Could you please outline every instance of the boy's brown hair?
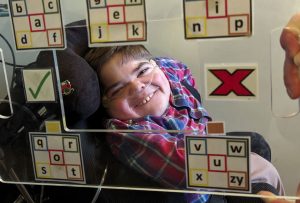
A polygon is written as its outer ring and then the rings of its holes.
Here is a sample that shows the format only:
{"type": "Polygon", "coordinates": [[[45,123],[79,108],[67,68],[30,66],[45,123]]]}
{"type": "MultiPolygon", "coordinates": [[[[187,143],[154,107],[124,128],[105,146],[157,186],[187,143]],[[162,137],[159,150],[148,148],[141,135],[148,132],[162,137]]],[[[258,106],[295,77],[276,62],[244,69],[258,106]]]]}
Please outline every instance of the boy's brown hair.
{"type": "Polygon", "coordinates": [[[150,53],[144,46],[140,45],[133,45],[129,46],[121,46],[103,47],[93,48],[88,51],[88,52],[84,57],[87,62],[94,68],[98,74],[99,75],[101,68],[110,58],[116,54],[121,54],[123,57],[123,63],[125,63],[129,60],[136,59],[145,59],[149,60],[153,57],[150,53]]]}

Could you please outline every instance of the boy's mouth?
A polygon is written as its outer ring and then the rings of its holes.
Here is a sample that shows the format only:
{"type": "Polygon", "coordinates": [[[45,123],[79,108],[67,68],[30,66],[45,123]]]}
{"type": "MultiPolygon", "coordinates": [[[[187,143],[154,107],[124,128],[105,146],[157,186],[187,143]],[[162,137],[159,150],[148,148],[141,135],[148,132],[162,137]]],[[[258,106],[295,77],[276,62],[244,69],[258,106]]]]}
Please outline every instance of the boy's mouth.
{"type": "Polygon", "coordinates": [[[137,107],[140,106],[147,104],[152,98],[156,91],[154,91],[154,92],[150,94],[146,97],[138,104],[137,103],[137,107]]]}

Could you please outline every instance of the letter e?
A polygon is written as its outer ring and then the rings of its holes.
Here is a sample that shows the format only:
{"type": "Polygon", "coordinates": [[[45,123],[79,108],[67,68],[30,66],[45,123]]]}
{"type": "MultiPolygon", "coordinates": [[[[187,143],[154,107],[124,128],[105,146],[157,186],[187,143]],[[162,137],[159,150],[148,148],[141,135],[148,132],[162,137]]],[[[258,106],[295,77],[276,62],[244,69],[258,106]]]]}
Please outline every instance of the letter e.
{"type": "Polygon", "coordinates": [[[120,12],[118,11],[114,11],[113,15],[114,19],[120,19],[120,12]]]}

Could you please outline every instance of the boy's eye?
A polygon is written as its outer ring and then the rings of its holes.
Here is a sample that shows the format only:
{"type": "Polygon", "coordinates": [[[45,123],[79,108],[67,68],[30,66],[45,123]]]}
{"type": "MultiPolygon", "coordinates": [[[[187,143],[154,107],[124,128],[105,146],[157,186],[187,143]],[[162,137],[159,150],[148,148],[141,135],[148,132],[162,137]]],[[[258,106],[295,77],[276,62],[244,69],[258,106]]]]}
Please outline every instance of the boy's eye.
{"type": "Polygon", "coordinates": [[[137,77],[138,77],[146,75],[151,72],[152,68],[153,67],[147,67],[149,66],[142,68],[138,73],[137,77]]]}
{"type": "Polygon", "coordinates": [[[108,95],[110,96],[108,97],[113,97],[121,93],[124,88],[122,87],[120,87],[116,89],[110,91],[108,95]]]}

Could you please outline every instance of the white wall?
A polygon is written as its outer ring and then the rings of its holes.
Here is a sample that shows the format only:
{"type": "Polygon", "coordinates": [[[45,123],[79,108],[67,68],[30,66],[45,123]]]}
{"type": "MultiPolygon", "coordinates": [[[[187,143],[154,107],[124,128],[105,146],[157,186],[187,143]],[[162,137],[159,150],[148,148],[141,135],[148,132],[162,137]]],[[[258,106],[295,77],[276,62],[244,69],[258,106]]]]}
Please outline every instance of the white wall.
{"type": "MultiPolygon", "coordinates": [[[[283,53],[278,43],[278,39],[281,27],[285,25],[291,15],[300,10],[300,0],[253,0],[253,35],[250,37],[218,39],[184,40],[182,0],[147,0],[148,28],[148,36],[149,40],[146,45],[155,56],[170,56],[181,60],[191,68],[203,97],[204,105],[208,110],[213,118],[225,122],[227,131],[255,131],[263,135],[268,141],[272,149],[272,161],[278,170],[283,180],[288,195],[294,195],[297,185],[300,180],[300,116],[286,117],[291,114],[299,112],[298,101],[292,101],[287,98],[282,81],[282,67],[283,53]],[[259,70],[259,97],[257,101],[242,102],[234,101],[206,101],[204,95],[204,65],[208,63],[257,63],[259,70]]],[[[62,0],[65,24],[85,17],[85,10],[84,1],[79,1],[74,4],[74,0],[62,0]]],[[[7,29],[9,22],[7,17],[0,19],[0,31],[13,43],[11,30],[7,29]]],[[[25,52],[17,55],[18,63],[25,64],[31,61],[36,53],[25,52]]],[[[0,47],[4,47],[7,61],[11,61],[10,53],[0,39],[0,47]]],[[[0,81],[0,87],[3,87],[2,81],[0,81]]]]}

